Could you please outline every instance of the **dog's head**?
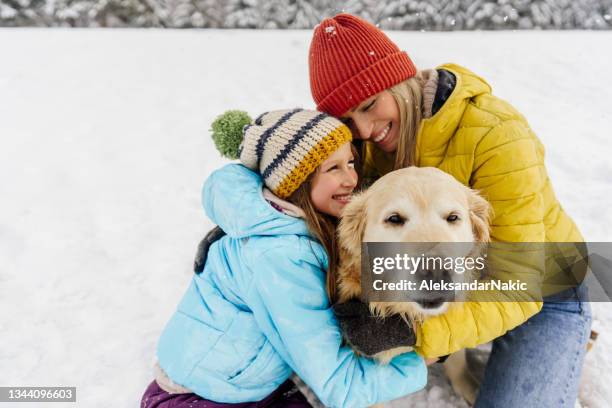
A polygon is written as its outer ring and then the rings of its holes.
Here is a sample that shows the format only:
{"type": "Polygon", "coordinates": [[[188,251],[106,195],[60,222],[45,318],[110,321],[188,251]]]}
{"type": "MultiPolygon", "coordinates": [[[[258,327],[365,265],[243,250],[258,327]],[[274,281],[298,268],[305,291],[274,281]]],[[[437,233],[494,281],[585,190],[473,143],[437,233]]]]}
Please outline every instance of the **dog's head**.
{"type": "MultiPolygon", "coordinates": [[[[475,246],[454,246],[456,252],[437,255],[457,257],[467,256],[476,250],[479,243],[489,242],[489,230],[490,204],[475,191],[463,185],[451,176],[436,168],[423,168],[411,167],[392,172],[379,179],[366,191],[356,196],[344,209],[339,228],[339,239],[342,250],[339,274],[338,291],[340,302],[360,295],[360,260],[361,242],[450,242],[475,243],[475,246]]],[[[444,312],[448,306],[446,301],[429,301],[423,302],[405,302],[394,304],[375,305],[379,312],[383,314],[403,311],[410,315],[438,314],[444,312]]],[[[435,271],[423,270],[421,274],[423,279],[431,278],[435,271]]]]}

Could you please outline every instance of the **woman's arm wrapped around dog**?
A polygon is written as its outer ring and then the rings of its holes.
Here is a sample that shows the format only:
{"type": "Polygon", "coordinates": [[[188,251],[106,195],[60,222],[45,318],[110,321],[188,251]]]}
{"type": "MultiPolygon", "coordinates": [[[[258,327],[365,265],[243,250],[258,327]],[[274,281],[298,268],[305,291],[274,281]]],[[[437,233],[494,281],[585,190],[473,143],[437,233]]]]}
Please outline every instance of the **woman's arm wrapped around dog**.
{"type": "MultiPolygon", "coordinates": [[[[546,194],[553,194],[544,166],[543,147],[523,120],[505,120],[490,130],[477,145],[473,172],[470,185],[492,204],[494,215],[491,224],[491,240],[501,242],[542,243],[547,239],[544,218],[547,210],[544,205],[546,194]]],[[[502,280],[514,279],[528,282],[529,291],[517,293],[498,291],[473,293],[470,298],[476,300],[455,305],[444,314],[426,319],[417,329],[417,342],[414,349],[421,355],[427,357],[443,356],[467,347],[474,347],[492,340],[523,323],[542,309],[540,289],[545,267],[544,254],[531,251],[525,258],[501,251],[494,252],[487,262],[496,264],[495,277],[502,280]]],[[[442,166],[442,170],[449,171],[442,166]]]]}

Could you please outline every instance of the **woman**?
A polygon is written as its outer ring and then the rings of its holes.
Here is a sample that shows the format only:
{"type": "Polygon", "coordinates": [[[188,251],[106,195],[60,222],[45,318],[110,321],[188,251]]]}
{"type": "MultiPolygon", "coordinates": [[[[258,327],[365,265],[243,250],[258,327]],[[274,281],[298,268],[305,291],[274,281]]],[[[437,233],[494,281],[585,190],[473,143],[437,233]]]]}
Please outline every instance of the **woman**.
{"type": "MultiPolygon", "coordinates": [[[[360,18],[347,14],[340,14],[319,24],[315,29],[310,48],[309,61],[311,90],[318,109],[340,118],[351,127],[355,136],[363,141],[364,178],[376,178],[394,169],[413,165],[438,167],[479,192],[490,201],[494,210],[491,235],[494,241],[513,242],[582,242],[582,236],[570,217],[564,212],[556,198],[544,165],[544,149],[523,116],[508,103],[492,95],[490,86],[481,77],[458,65],[448,64],[433,70],[418,71],[406,53],[401,51],[382,31],[360,18]]],[[[583,287],[579,286],[561,294],[544,298],[544,303],[509,297],[505,301],[473,302],[452,309],[444,315],[426,320],[417,331],[417,351],[427,357],[442,356],[462,348],[475,346],[495,339],[476,407],[516,407],[539,406],[572,407],[576,397],[591,319],[590,310],[583,287]]],[[[545,279],[545,270],[534,266],[514,265],[509,273],[545,279]]]]}

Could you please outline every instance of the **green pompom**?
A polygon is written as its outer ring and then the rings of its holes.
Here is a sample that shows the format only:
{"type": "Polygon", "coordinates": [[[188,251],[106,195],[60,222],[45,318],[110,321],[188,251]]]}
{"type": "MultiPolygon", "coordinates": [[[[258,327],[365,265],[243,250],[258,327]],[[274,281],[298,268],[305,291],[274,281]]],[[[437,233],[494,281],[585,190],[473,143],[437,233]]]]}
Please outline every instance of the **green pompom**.
{"type": "Polygon", "coordinates": [[[243,130],[244,126],[250,124],[252,120],[246,112],[237,110],[229,110],[217,117],[212,124],[212,138],[217,148],[221,155],[231,159],[236,159],[239,157],[238,150],[243,138],[243,130]]]}

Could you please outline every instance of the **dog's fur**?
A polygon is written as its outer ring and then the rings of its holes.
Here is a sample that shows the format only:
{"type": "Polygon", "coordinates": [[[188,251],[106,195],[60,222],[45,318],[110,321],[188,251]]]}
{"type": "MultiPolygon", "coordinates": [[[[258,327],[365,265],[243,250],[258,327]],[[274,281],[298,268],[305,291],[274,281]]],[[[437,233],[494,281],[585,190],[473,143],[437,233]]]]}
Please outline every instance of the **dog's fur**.
{"type": "MultiPolygon", "coordinates": [[[[361,286],[361,242],[469,242],[474,243],[466,254],[445,254],[445,256],[478,256],[484,243],[489,242],[489,223],[491,208],[488,202],[475,191],[461,184],[451,176],[438,169],[410,167],[392,172],[379,179],[367,190],[355,196],[344,209],[338,231],[341,250],[337,286],[339,303],[358,297],[363,301],[361,286]],[[389,222],[391,215],[398,215],[392,220],[405,220],[401,224],[389,222]],[[448,221],[449,214],[456,214],[459,219],[452,222],[448,221]]],[[[441,314],[458,303],[444,302],[433,308],[414,302],[369,302],[373,313],[382,317],[392,314],[400,314],[409,322],[422,321],[426,316],[441,314]]],[[[465,353],[459,352],[451,355],[445,364],[445,370],[455,390],[469,402],[473,404],[478,386],[466,376],[465,353]]],[[[395,355],[412,350],[408,347],[400,347],[380,353],[375,356],[381,363],[386,363],[395,355]]],[[[463,280],[473,279],[473,273],[465,272],[463,280]]]]}

